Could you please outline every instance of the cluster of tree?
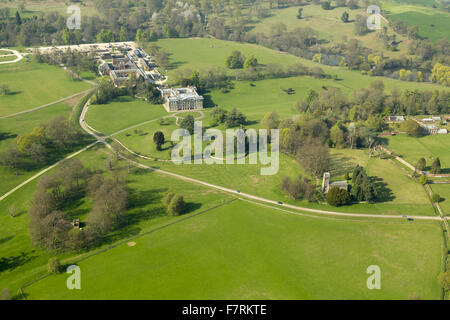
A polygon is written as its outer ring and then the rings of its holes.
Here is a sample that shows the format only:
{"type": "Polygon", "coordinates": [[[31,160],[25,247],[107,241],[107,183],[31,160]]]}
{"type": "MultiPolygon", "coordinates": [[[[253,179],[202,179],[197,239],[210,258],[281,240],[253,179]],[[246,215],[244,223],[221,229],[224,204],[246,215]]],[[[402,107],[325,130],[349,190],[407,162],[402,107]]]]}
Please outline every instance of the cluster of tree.
{"type": "Polygon", "coordinates": [[[169,193],[164,197],[162,201],[164,206],[165,207],[168,214],[172,216],[178,216],[184,213],[186,209],[186,204],[182,195],[175,194],[173,193],[169,193]]]}
{"type": "Polygon", "coordinates": [[[228,77],[226,69],[217,66],[208,69],[204,69],[199,71],[187,69],[182,69],[174,72],[173,77],[173,81],[178,84],[182,86],[191,86],[196,87],[199,93],[203,93],[210,89],[218,88],[219,89],[231,89],[233,85],[232,84],[230,77],[228,77]]]}
{"type": "Polygon", "coordinates": [[[315,185],[307,178],[300,175],[293,181],[287,176],[282,179],[281,190],[287,194],[290,198],[294,200],[303,199],[307,200],[308,202],[312,202],[317,200],[317,194],[315,185]]]}
{"type": "Polygon", "coordinates": [[[42,53],[36,49],[34,53],[34,56],[37,62],[41,63],[45,63],[53,65],[63,65],[78,72],[83,71],[90,71],[96,73],[97,71],[97,61],[94,52],[88,52],[90,53],[75,51],[68,49],[64,51],[54,50],[48,53],[42,53]]]}
{"type": "Polygon", "coordinates": [[[85,168],[78,159],[72,159],[64,162],[53,173],[43,176],[38,184],[37,190],[31,203],[29,211],[30,219],[29,229],[30,237],[34,245],[43,247],[49,250],[71,250],[76,251],[87,248],[103,235],[118,227],[124,220],[124,214],[127,204],[128,193],[126,189],[126,179],[118,177],[105,178],[100,174],[95,174],[89,169],[85,168]],[[94,200],[93,208],[86,218],[87,227],[81,229],[73,228],[70,217],[64,210],[69,207],[75,201],[87,195],[94,200]]]}
{"type": "MultiPolygon", "coordinates": [[[[423,91],[406,89],[402,91],[394,88],[389,95],[385,93],[382,81],[373,81],[369,88],[361,88],[356,90],[350,95],[345,95],[339,88],[323,88],[318,92],[314,90],[309,91],[306,98],[301,100],[297,104],[297,110],[302,113],[308,113],[320,118],[324,118],[333,123],[338,120],[355,122],[360,121],[368,121],[366,124],[370,126],[370,118],[377,117],[384,115],[391,115],[445,114],[450,111],[450,93],[443,91],[423,91]]],[[[379,119],[372,123],[371,129],[378,131],[383,129],[381,125],[382,121],[379,119]]]]}
{"type": "Polygon", "coordinates": [[[225,64],[229,69],[238,69],[256,67],[258,64],[258,60],[252,55],[245,57],[240,51],[236,50],[234,51],[233,51],[231,55],[226,59],[225,64]]]}
{"type": "Polygon", "coordinates": [[[351,195],[355,201],[366,201],[369,203],[374,203],[377,199],[377,188],[375,182],[367,174],[363,167],[357,165],[353,172],[352,177],[352,182],[351,195]]]}
{"type": "Polygon", "coordinates": [[[220,107],[214,107],[214,108],[211,113],[211,116],[214,120],[214,125],[223,124],[228,128],[237,127],[239,126],[242,127],[246,124],[247,121],[245,115],[241,112],[235,108],[233,108],[230,113],[226,110],[220,107]]]}
{"type": "Polygon", "coordinates": [[[349,204],[351,201],[351,196],[347,190],[341,189],[338,187],[332,187],[326,195],[326,199],[327,203],[333,206],[337,207],[349,204]]]}
{"type": "Polygon", "coordinates": [[[54,118],[47,123],[37,126],[29,133],[18,136],[15,140],[5,151],[0,154],[0,163],[12,169],[30,169],[42,166],[57,158],[64,151],[80,143],[81,134],[71,122],[63,117],[59,116],[54,118]]]}
{"type": "Polygon", "coordinates": [[[400,128],[403,132],[405,132],[408,136],[415,137],[419,137],[425,135],[425,130],[420,126],[418,122],[412,119],[408,119],[401,123],[400,128]]]}

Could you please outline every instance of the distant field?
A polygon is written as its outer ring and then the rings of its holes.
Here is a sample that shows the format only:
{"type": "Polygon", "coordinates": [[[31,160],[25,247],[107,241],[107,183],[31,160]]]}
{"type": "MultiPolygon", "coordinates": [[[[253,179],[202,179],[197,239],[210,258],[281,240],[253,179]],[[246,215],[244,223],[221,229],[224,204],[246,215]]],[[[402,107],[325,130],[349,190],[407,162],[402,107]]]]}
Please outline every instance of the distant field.
{"type": "Polygon", "coordinates": [[[431,135],[419,138],[408,137],[403,134],[395,136],[389,136],[387,148],[389,149],[409,162],[413,165],[416,165],[417,161],[422,157],[427,161],[427,166],[430,167],[435,157],[440,157],[441,165],[445,173],[450,173],[450,135],[431,135]]]}
{"type": "Polygon", "coordinates": [[[340,221],[299,217],[245,202],[239,201],[135,240],[136,246],[130,247],[125,244],[79,263],[82,273],[81,290],[66,290],[66,274],[49,277],[25,289],[29,299],[406,299],[417,294],[423,299],[439,299],[440,291],[435,279],[441,270],[441,258],[442,242],[439,225],[435,224],[380,223],[340,221]],[[366,286],[367,275],[366,270],[369,265],[379,265],[382,273],[382,290],[368,290],[366,286]]]}
{"type": "Polygon", "coordinates": [[[45,64],[41,64],[34,62],[25,62],[23,60],[17,63],[0,65],[0,84],[9,86],[10,93],[8,96],[0,97],[0,116],[7,115],[38,107],[45,104],[64,98],[88,89],[92,86],[82,81],[74,81],[69,78],[64,70],[56,66],[52,66],[45,64]]]}
{"type": "MultiPolygon", "coordinates": [[[[169,79],[175,69],[183,69],[200,70],[217,66],[225,67],[225,60],[231,54],[233,50],[239,50],[245,55],[253,54],[261,64],[274,63],[282,65],[291,65],[297,63],[301,63],[306,66],[311,67],[320,67],[328,74],[337,76],[341,85],[350,89],[355,89],[363,87],[368,87],[371,82],[377,80],[381,80],[385,85],[386,90],[388,91],[395,87],[400,89],[441,90],[450,90],[450,88],[428,83],[422,83],[401,81],[383,77],[374,77],[362,75],[358,72],[349,70],[343,67],[333,67],[313,62],[310,60],[283,53],[260,46],[249,44],[205,38],[192,38],[190,39],[165,39],[157,41],[157,45],[163,48],[169,52],[171,66],[169,72],[169,79]]],[[[294,83],[296,80],[286,80],[294,83]]],[[[232,90],[229,95],[234,95],[232,90]]],[[[229,70],[230,74],[234,71],[229,70]]]]}
{"type": "MultiPolygon", "coordinates": [[[[34,1],[25,0],[20,2],[25,5],[25,10],[22,12],[19,11],[22,17],[26,17],[39,16],[42,12],[46,13],[56,11],[61,14],[69,16],[67,13],[67,8],[71,5],[76,5],[80,7],[82,15],[90,16],[94,15],[98,13],[93,4],[91,0],[85,0],[81,3],[73,3],[60,1],[56,0],[34,1]]],[[[15,14],[15,10],[19,10],[19,2],[5,2],[7,1],[0,3],[0,8],[7,7],[11,8],[10,14],[11,16],[15,14]]]]}
{"type": "Polygon", "coordinates": [[[450,13],[430,7],[430,6],[424,7],[424,1],[431,5],[434,1],[417,0],[415,1],[408,0],[400,2],[406,2],[412,4],[385,2],[383,5],[383,10],[387,10],[390,17],[394,20],[401,20],[410,26],[417,26],[419,29],[419,35],[434,40],[445,38],[450,41],[450,13]]]}

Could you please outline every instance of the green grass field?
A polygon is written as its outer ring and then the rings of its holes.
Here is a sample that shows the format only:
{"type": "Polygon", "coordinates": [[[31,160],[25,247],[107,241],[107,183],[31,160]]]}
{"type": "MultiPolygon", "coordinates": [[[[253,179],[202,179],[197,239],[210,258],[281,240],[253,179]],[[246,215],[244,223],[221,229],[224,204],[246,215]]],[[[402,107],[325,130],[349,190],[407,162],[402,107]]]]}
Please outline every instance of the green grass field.
{"type": "MultiPolygon", "coordinates": [[[[286,53],[280,52],[256,45],[206,38],[191,38],[189,39],[164,39],[157,41],[157,45],[165,49],[170,55],[170,60],[171,66],[168,73],[170,77],[176,69],[183,69],[200,70],[217,66],[225,67],[225,59],[231,54],[233,50],[239,50],[245,55],[254,55],[258,60],[260,64],[275,63],[282,65],[291,65],[297,63],[301,63],[306,66],[311,67],[321,67],[326,73],[337,76],[341,85],[351,89],[355,89],[363,87],[368,87],[370,83],[376,80],[382,80],[388,92],[393,88],[404,89],[435,90],[450,90],[450,88],[428,83],[407,82],[383,77],[374,77],[362,75],[358,72],[349,70],[343,67],[334,67],[316,63],[310,60],[294,56],[286,53]]],[[[295,84],[295,78],[293,79],[291,87],[295,84]]]]}
{"type": "Polygon", "coordinates": [[[440,204],[441,208],[444,212],[445,215],[450,216],[450,184],[430,184],[431,188],[433,192],[440,195],[442,200],[439,204],[440,204]]]}
{"type": "Polygon", "coordinates": [[[428,170],[432,163],[436,157],[440,158],[443,173],[450,173],[450,135],[430,135],[419,138],[409,137],[403,134],[400,135],[387,137],[388,141],[387,148],[403,158],[410,163],[415,166],[418,160],[422,157],[427,161],[428,170]]]}
{"type": "MultiPolygon", "coordinates": [[[[219,204],[223,201],[229,199],[227,195],[211,190],[197,186],[191,186],[184,182],[155,173],[134,169],[128,176],[129,182],[130,206],[127,212],[128,222],[122,229],[109,235],[109,241],[105,243],[103,247],[122,239],[145,232],[153,228],[167,223],[175,219],[166,215],[162,207],[161,200],[165,193],[171,192],[183,194],[188,204],[189,215],[219,204]]],[[[29,217],[27,213],[29,205],[36,188],[37,179],[1,202],[0,204],[0,257],[11,258],[12,263],[8,266],[1,265],[0,274],[0,288],[8,287],[15,293],[20,286],[46,272],[46,264],[52,254],[31,246],[28,231],[29,217]],[[16,205],[20,214],[13,218],[7,215],[7,208],[12,204],[16,205]]],[[[108,155],[103,146],[84,153],[79,156],[85,165],[91,168],[104,169],[108,155]]],[[[85,198],[67,212],[69,216],[83,219],[90,210],[92,205],[91,201],[85,198]]],[[[87,253],[83,252],[75,254],[60,254],[59,256],[62,260],[72,258],[87,253]]],[[[115,171],[127,169],[124,163],[120,163],[114,166],[115,171]]]]}
{"type": "Polygon", "coordinates": [[[58,67],[34,62],[26,62],[23,60],[17,63],[11,64],[0,65],[0,84],[8,86],[11,93],[6,96],[0,97],[0,116],[3,116],[31,109],[72,95],[89,89],[92,86],[82,81],[73,81],[67,76],[65,71],[58,67]]]}
{"type": "Polygon", "coordinates": [[[426,4],[431,5],[434,1],[417,0],[415,1],[408,0],[401,3],[384,1],[382,8],[388,12],[389,17],[395,20],[402,20],[409,26],[417,26],[419,29],[419,35],[434,40],[441,39],[443,38],[450,39],[450,13],[426,5],[426,4]]]}
{"type": "Polygon", "coordinates": [[[135,239],[136,246],[130,248],[126,243],[79,263],[81,270],[81,290],[67,290],[66,285],[67,273],[49,277],[25,289],[29,299],[378,299],[404,299],[417,294],[423,299],[439,299],[440,291],[435,280],[441,269],[442,240],[439,225],[433,224],[381,223],[340,221],[300,217],[241,201],[233,203],[151,234],[135,239]],[[366,286],[367,275],[366,270],[369,265],[378,265],[381,269],[381,290],[368,290],[366,286]]]}
{"type": "Polygon", "coordinates": [[[153,105],[141,100],[134,100],[128,97],[120,97],[120,98],[106,105],[92,105],[89,107],[89,111],[86,117],[86,122],[95,129],[99,130],[104,133],[110,134],[137,124],[162,117],[168,115],[163,106],[161,105],[153,105]]]}

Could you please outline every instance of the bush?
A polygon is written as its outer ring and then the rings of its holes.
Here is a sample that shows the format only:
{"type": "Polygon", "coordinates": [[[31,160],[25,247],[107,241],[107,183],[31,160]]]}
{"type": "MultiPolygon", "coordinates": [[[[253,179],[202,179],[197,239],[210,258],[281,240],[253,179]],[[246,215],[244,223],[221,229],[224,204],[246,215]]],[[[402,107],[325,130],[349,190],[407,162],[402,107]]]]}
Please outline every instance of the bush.
{"type": "Polygon", "coordinates": [[[50,258],[48,262],[48,272],[51,273],[59,273],[61,269],[61,264],[59,259],[55,257],[51,258],[50,258]]]}
{"type": "Polygon", "coordinates": [[[433,203],[437,203],[441,201],[441,196],[438,194],[433,194],[432,197],[432,201],[433,203]]]}
{"type": "Polygon", "coordinates": [[[427,177],[424,175],[423,174],[420,178],[420,182],[422,185],[426,185],[428,181],[427,177]]]}
{"type": "Polygon", "coordinates": [[[183,213],[185,209],[186,205],[183,196],[179,195],[175,195],[171,200],[167,210],[170,215],[177,216],[183,213]]]}
{"type": "Polygon", "coordinates": [[[350,203],[351,198],[349,193],[345,190],[341,189],[337,187],[334,187],[327,193],[326,198],[327,202],[331,205],[337,207],[350,203]]]}

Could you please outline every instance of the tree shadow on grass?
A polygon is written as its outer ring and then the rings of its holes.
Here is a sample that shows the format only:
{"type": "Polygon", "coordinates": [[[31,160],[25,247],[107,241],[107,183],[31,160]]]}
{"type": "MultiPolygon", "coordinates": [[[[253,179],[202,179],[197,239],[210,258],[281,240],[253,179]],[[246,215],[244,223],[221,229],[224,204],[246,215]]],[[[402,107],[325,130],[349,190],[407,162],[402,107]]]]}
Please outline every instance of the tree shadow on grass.
{"type": "Polygon", "coordinates": [[[388,188],[388,184],[384,182],[385,181],[381,178],[377,177],[370,177],[370,178],[375,185],[376,190],[377,194],[377,202],[388,202],[392,201],[396,198],[391,189],[388,188]]]}
{"type": "Polygon", "coordinates": [[[0,238],[0,245],[1,245],[7,242],[13,238],[15,237],[13,236],[7,236],[9,237],[0,238]]]}
{"type": "Polygon", "coordinates": [[[22,252],[20,255],[16,256],[4,257],[0,258],[0,272],[2,272],[8,270],[12,270],[28,262],[37,257],[38,256],[33,256],[30,254],[34,252],[34,250],[30,252],[22,252]]]}
{"type": "Polygon", "coordinates": [[[343,157],[339,155],[331,155],[330,158],[330,164],[329,169],[332,175],[335,176],[339,176],[343,175],[346,173],[352,174],[351,173],[354,169],[356,165],[352,162],[352,158],[347,157],[343,157]]]}
{"type": "Polygon", "coordinates": [[[17,134],[15,134],[7,132],[0,132],[0,141],[2,141],[8,139],[12,139],[17,137],[17,134]]]}

